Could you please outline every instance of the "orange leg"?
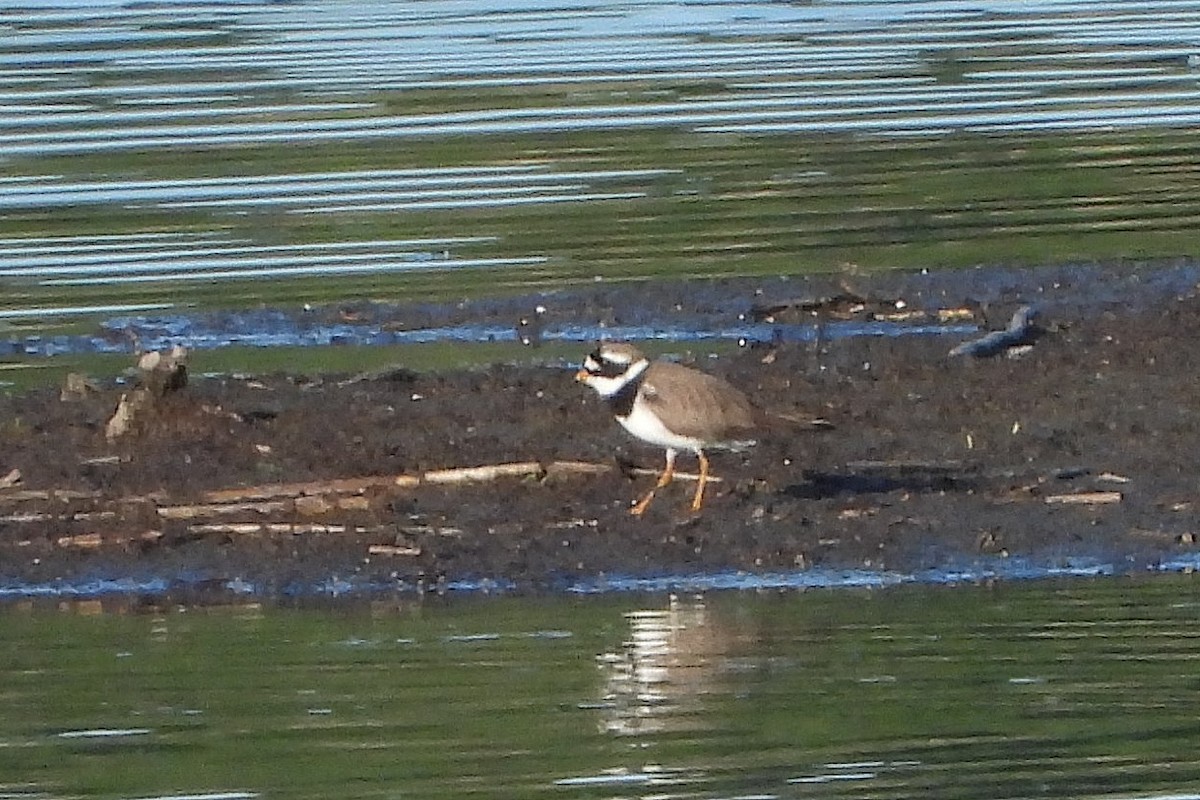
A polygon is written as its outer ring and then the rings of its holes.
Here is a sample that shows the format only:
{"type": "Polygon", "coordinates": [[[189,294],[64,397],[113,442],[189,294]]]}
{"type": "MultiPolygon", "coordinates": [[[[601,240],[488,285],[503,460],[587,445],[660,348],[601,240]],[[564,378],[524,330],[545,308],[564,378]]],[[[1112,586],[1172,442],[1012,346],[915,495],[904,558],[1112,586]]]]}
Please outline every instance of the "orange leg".
{"type": "Polygon", "coordinates": [[[703,451],[697,453],[699,460],[700,471],[698,477],[697,486],[692,505],[693,512],[700,510],[702,505],[704,492],[709,473],[709,462],[703,451]]]}
{"type": "Polygon", "coordinates": [[[676,453],[672,450],[667,450],[665,468],[655,486],[632,508],[630,513],[635,516],[641,516],[649,505],[656,492],[667,485],[672,481],[674,472],[674,465],[676,453]]]}

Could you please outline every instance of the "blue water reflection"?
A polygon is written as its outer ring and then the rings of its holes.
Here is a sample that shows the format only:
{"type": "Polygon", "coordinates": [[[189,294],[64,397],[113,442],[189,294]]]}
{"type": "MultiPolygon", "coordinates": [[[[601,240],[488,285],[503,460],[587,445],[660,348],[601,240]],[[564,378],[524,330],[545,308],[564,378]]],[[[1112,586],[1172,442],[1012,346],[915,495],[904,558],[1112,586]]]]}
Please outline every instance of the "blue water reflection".
{"type": "MultiPolygon", "coordinates": [[[[612,574],[582,578],[566,576],[538,587],[539,591],[578,596],[651,592],[774,591],[820,589],[874,589],[905,585],[928,586],[968,585],[996,581],[1024,581],[1057,578],[1084,578],[1182,573],[1187,574],[1200,569],[1200,554],[1184,554],[1147,562],[1076,556],[1068,558],[980,558],[912,572],[863,569],[814,569],[768,572],[667,573],[635,576],[612,574]]],[[[324,598],[360,598],[437,595],[500,595],[525,592],[531,589],[506,578],[485,576],[424,584],[404,580],[382,581],[375,579],[332,577],[313,582],[295,581],[281,585],[258,583],[251,580],[186,572],[148,576],[98,577],[33,583],[9,580],[0,584],[0,600],[31,598],[77,599],[131,596],[165,597],[324,598]]]]}

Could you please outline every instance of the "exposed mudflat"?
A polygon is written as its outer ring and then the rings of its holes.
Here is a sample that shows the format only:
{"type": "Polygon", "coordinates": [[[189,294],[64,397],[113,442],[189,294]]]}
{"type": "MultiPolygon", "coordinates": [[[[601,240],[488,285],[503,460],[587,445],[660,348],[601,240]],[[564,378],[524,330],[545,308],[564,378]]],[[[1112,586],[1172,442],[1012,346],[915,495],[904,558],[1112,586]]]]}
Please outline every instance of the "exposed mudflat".
{"type": "MultiPolygon", "coordinates": [[[[494,585],[529,591],[600,585],[615,576],[771,573],[850,569],[911,573],[1013,563],[1052,565],[1092,559],[1133,571],[1196,556],[1199,422],[1194,348],[1200,333],[1194,266],[1183,264],[854,277],[852,291],[836,279],[659,283],[554,294],[544,326],[677,316],[687,320],[753,314],[771,323],[900,313],[900,323],[938,324],[937,310],[969,309],[983,330],[1003,327],[1017,306],[1035,302],[1044,333],[1019,357],[947,357],[964,335],[864,336],[748,346],[711,357],[705,342],[672,345],[673,353],[740,386],[765,409],[814,412],[832,421],[835,431],[769,438],[747,453],[716,453],[708,503],[698,515],[689,512],[690,482],[666,488],[641,520],[628,515],[629,504],[654,481],[630,466],[660,468],[663,453],[628,438],[589,389],[573,382],[569,365],[507,366],[435,373],[197,378],[160,401],[130,433],[110,443],[104,429],[126,386],[108,384],[63,400],[57,388],[0,398],[0,473],[15,484],[0,490],[0,584],[13,593],[106,591],[295,593],[494,585]],[[544,467],[476,482],[433,483],[429,471],[533,461],[544,467]],[[596,471],[576,472],[555,462],[588,462],[596,471]]],[[[455,306],[455,316],[501,318],[522,302],[455,306]]]]}

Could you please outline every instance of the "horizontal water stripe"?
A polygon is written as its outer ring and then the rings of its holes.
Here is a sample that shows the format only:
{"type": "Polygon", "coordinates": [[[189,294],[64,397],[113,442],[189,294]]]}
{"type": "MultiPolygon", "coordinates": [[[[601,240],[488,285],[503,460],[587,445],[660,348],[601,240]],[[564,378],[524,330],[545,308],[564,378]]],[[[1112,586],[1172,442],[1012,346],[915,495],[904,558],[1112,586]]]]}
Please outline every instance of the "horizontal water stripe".
{"type": "MultiPolygon", "coordinates": [[[[693,592],[878,588],[903,585],[959,585],[997,580],[1020,581],[1126,575],[1142,572],[1188,573],[1200,566],[1197,554],[1185,554],[1147,568],[1095,558],[1053,559],[1045,562],[1030,558],[983,559],[967,564],[911,572],[823,568],[782,572],[725,572],[639,576],[606,575],[589,578],[566,578],[555,584],[556,591],[582,595],[635,592],[693,592]]],[[[79,581],[61,580],[38,583],[0,580],[0,599],[47,597],[78,598],[123,595],[164,595],[174,592],[185,592],[202,586],[212,588],[207,576],[183,574],[136,578],[130,577],[94,578],[79,581]]],[[[336,597],[418,592],[420,588],[403,581],[378,582],[341,578],[282,586],[264,586],[239,578],[222,580],[221,586],[232,594],[253,596],[268,595],[299,597],[331,596],[336,597]]],[[[508,579],[484,578],[449,581],[441,589],[454,593],[485,593],[510,592],[521,588],[508,579]]]]}
{"type": "MultiPolygon", "coordinates": [[[[109,321],[106,329],[121,336],[33,336],[8,341],[8,351],[28,356],[52,356],[73,353],[130,353],[134,340],[144,350],[164,350],[176,345],[198,350],[235,346],[269,347],[347,345],[378,346],[443,342],[472,343],[519,342],[515,317],[512,325],[490,324],[404,330],[390,330],[374,326],[332,325],[298,326],[283,316],[271,320],[256,318],[256,326],[240,329],[235,326],[207,328],[185,317],[151,324],[120,318],[109,321]]],[[[541,340],[590,343],[607,338],[636,341],[692,342],[719,341],[747,343],[808,342],[860,336],[967,336],[979,330],[974,324],[926,325],[877,321],[869,322],[834,322],[823,325],[748,324],[709,329],[662,325],[575,325],[550,327],[540,333],[541,340]]]]}

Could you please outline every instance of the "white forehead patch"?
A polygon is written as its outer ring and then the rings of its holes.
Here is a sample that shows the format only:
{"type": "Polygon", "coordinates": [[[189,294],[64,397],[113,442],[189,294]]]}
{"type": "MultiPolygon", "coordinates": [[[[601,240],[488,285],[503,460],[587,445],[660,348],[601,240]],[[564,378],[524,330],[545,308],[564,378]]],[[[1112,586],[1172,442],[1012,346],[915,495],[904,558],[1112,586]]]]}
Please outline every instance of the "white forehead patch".
{"type": "Polygon", "coordinates": [[[633,355],[627,348],[602,346],[600,350],[600,354],[602,358],[612,364],[627,365],[633,362],[633,355]]]}

